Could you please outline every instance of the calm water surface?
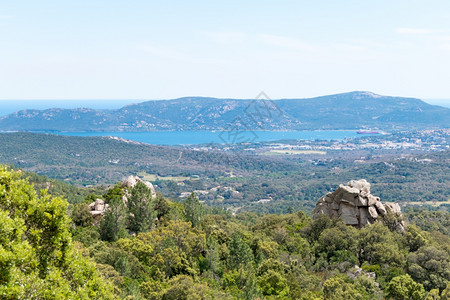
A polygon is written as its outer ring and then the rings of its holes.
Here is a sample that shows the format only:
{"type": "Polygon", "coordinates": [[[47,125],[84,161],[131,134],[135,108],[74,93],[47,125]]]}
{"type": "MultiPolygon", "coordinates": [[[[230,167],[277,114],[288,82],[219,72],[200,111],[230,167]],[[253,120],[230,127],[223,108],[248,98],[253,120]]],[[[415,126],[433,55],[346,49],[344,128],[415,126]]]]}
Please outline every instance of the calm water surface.
{"type": "Polygon", "coordinates": [[[224,132],[218,131],[168,131],[160,132],[71,132],[55,133],[68,136],[114,136],[134,141],[158,145],[189,145],[213,143],[228,144],[233,144],[241,142],[263,142],[280,140],[284,139],[307,140],[341,140],[347,138],[360,137],[366,135],[357,134],[356,131],[244,131],[238,132],[228,131],[224,132]]]}

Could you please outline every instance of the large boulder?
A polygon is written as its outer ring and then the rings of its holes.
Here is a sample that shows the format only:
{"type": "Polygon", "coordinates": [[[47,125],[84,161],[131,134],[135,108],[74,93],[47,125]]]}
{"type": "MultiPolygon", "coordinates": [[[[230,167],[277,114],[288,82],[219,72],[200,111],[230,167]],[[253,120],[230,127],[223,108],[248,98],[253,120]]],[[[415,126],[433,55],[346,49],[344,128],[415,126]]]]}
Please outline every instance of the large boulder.
{"type": "Polygon", "coordinates": [[[96,201],[89,204],[89,206],[90,212],[94,220],[94,224],[98,223],[101,218],[104,214],[107,208],[108,208],[108,204],[105,204],[103,200],[101,199],[96,199],[96,201]]]}
{"type": "Polygon", "coordinates": [[[360,179],[362,180],[352,180],[346,185],[348,186],[357,189],[361,192],[363,192],[369,194],[370,194],[370,183],[369,183],[364,179],[360,179]]]}
{"type": "Polygon", "coordinates": [[[136,176],[128,176],[122,183],[122,185],[123,187],[132,188],[137,184],[138,180],[140,180],[140,178],[136,176]]]}
{"type": "Polygon", "coordinates": [[[313,212],[313,218],[316,218],[320,215],[326,215],[332,218],[338,217],[344,220],[345,224],[354,226],[360,228],[368,224],[371,224],[377,221],[387,219],[388,215],[399,221],[396,224],[396,229],[400,231],[404,231],[404,222],[400,207],[397,203],[389,203],[383,204],[378,197],[373,196],[370,192],[370,184],[364,179],[359,180],[352,180],[345,185],[341,184],[335,191],[319,199],[313,212]]]}

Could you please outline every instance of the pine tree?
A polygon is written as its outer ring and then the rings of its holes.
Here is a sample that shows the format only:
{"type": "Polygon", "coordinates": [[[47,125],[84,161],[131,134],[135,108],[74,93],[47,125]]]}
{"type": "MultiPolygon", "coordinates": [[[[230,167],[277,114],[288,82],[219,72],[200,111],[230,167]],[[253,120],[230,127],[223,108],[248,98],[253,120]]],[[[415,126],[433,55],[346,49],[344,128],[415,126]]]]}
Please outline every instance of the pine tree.
{"type": "Polygon", "coordinates": [[[184,203],[184,211],[187,221],[191,222],[192,226],[195,227],[199,227],[203,219],[204,215],[204,209],[196,195],[192,192],[189,197],[188,197],[184,203]]]}
{"type": "Polygon", "coordinates": [[[233,234],[231,242],[229,246],[230,254],[230,266],[233,268],[237,268],[242,265],[246,265],[252,263],[254,259],[254,256],[252,251],[248,244],[243,241],[241,235],[237,233],[233,234]]]}
{"type": "Polygon", "coordinates": [[[111,241],[116,241],[124,234],[125,230],[126,217],[127,213],[125,206],[121,198],[115,195],[109,202],[103,218],[100,224],[100,228],[99,229],[102,240],[111,241]]]}
{"type": "Polygon", "coordinates": [[[132,231],[136,233],[140,232],[147,231],[153,226],[156,214],[153,208],[152,193],[150,189],[142,182],[138,182],[131,191],[131,195],[128,200],[128,210],[130,214],[128,228],[132,231]]]}

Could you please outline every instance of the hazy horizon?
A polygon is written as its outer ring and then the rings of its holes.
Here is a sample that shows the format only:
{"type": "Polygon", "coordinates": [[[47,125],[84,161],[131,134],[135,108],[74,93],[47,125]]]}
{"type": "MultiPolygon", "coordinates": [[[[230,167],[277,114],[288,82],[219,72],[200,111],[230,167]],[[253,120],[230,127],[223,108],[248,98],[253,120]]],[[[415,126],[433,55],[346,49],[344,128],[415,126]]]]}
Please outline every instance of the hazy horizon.
{"type": "MultiPolygon", "coordinates": [[[[118,109],[130,104],[139,103],[147,101],[154,101],[173,100],[171,99],[93,99],[28,99],[16,100],[0,99],[0,116],[7,115],[21,110],[30,109],[36,109],[40,110],[54,108],[72,109],[77,108],[106,109],[118,109]]],[[[429,104],[450,108],[450,99],[420,99],[429,104]]],[[[302,98],[291,98],[294,99],[304,99],[302,98]]],[[[197,97],[195,96],[185,96],[188,97],[197,97]]],[[[208,96],[200,96],[204,98],[208,96]]],[[[322,94],[317,96],[323,96],[322,94]]]]}

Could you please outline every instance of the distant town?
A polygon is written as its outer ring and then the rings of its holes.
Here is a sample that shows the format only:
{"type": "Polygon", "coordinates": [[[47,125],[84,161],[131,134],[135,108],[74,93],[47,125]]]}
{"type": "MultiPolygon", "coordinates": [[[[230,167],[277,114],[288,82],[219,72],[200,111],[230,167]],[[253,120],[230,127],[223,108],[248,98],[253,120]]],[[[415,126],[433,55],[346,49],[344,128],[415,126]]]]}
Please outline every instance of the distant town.
{"type": "Polygon", "coordinates": [[[246,151],[243,153],[276,156],[286,156],[310,158],[328,158],[332,157],[336,158],[353,160],[357,162],[367,160],[375,160],[378,158],[401,153],[405,155],[447,150],[450,149],[450,129],[438,129],[434,130],[410,131],[400,131],[398,132],[366,135],[362,134],[361,137],[344,139],[345,140],[284,140],[273,142],[252,143],[229,145],[221,145],[217,144],[201,145],[187,147],[193,150],[204,151],[218,151],[236,153],[241,150],[246,151]]]}

